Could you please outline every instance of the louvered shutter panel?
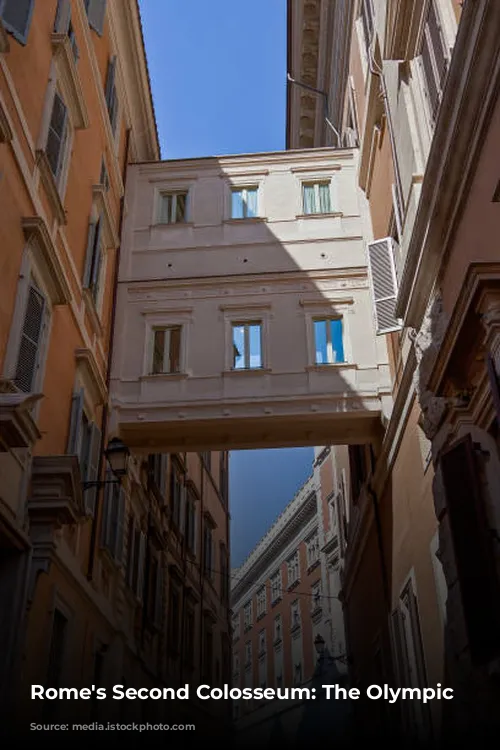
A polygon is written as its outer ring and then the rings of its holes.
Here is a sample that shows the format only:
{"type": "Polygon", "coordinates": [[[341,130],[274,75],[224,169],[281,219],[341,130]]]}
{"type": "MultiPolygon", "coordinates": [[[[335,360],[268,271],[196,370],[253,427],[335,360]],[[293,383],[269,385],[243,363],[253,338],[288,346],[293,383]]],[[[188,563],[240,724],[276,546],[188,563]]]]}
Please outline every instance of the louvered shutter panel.
{"type": "Polygon", "coordinates": [[[446,497],[465,620],[472,659],[480,665],[500,655],[500,590],[486,509],[481,492],[472,439],[470,433],[442,456],[441,462],[443,481],[446,497]]]}
{"type": "Polygon", "coordinates": [[[86,0],[86,6],[89,25],[101,36],[103,32],[106,6],[106,0],[86,0]]]}
{"type": "Polygon", "coordinates": [[[74,455],[78,455],[79,451],[80,434],[82,421],[84,398],[84,389],[80,389],[72,395],[70,423],[67,450],[67,454],[74,455]]]}
{"type": "Polygon", "coordinates": [[[146,545],[146,536],[142,531],[140,534],[140,538],[138,556],[138,567],[137,582],[136,595],[138,599],[142,601],[143,596],[144,574],[145,561],[146,545]]]}
{"type": "MultiPolygon", "coordinates": [[[[95,423],[91,424],[91,432],[89,452],[89,460],[87,474],[84,481],[92,482],[98,480],[98,474],[99,460],[101,445],[101,432],[95,423]]],[[[98,492],[98,487],[93,487],[86,490],[85,495],[85,500],[86,508],[90,515],[94,516],[96,500],[98,492]]]]}
{"type": "Polygon", "coordinates": [[[394,242],[391,237],[368,243],[368,267],[373,300],[377,336],[401,329],[401,325],[395,315],[395,309],[397,294],[397,279],[394,249],[394,242]]]}
{"type": "Polygon", "coordinates": [[[68,33],[71,16],[71,9],[70,0],[58,0],[54,25],[54,29],[55,33],[67,34],[68,33]]]}
{"type": "Polygon", "coordinates": [[[116,536],[115,559],[118,564],[121,564],[123,560],[124,536],[125,521],[126,501],[126,495],[125,490],[120,486],[117,492],[116,491],[118,505],[117,512],[117,518],[116,523],[117,529],[116,536]]]}
{"type": "Polygon", "coordinates": [[[12,33],[15,38],[20,42],[25,44],[27,40],[34,4],[34,0],[3,0],[0,4],[0,12],[5,28],[12,33]]]}
{"type": "Polygon", "coordinates": [[[43,335],[45,311],[46,306],[44,297],[34,284],[30,284],[22,331],[14,380],[15,385],[22,391],[28,393],[32,390],[39,361],[39,353],[43,335]]]}

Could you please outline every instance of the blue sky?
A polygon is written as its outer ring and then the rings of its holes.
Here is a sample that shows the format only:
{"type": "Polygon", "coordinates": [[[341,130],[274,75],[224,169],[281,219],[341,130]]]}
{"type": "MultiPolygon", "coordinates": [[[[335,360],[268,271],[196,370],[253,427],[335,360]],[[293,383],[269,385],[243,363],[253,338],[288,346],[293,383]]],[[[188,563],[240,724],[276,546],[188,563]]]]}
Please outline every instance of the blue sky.
{"type": "MultiPolygon", "coordinates": [[[[143,26],[161,147],[162,158],[168,159],[281,150],[285,148],[286,95],[286,0],[253,0],[249,4],[236,0],[140,0],[143,26]]],[[[255,545],[310,474],[313,457],[313,449],[277,450],[232,453],[230,477],[232,566],[238,566],[255,545]]]]}

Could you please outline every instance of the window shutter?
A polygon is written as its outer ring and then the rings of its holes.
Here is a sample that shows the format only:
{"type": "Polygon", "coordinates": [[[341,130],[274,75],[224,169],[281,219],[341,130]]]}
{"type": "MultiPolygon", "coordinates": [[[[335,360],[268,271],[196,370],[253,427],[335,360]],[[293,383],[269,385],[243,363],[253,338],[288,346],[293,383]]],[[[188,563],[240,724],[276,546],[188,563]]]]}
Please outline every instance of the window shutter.
{"type": "Polygon", "coordinates": [[[377,336],[401,329],[401,325],[395,315],[395,309],[397,294],[397,281],[396,266],[394,254],[394,242],[391,237],[368,243],[368,265],[370,282],[373,299],[376,329],[377,336]]]}
{"type": "Polygon", "coordinates": [[[27,38],[29,31],[34,5],[34,0],[4,0],[0,4],[0,13],[5,27],[14,37],[18,41],[23,44],[27,43],[27,38]]]}
{"type": "Polygon", "coordinates": [[[101,36],[103,32],[106,6],[106,0],[86,0],[86,6],[89,25],[101,36]]]}
{"type": "MultiPolygon", "coordinates": [[[[112,513],[114,486],[113,484],[106,484],[104,490],[104,499],[101,523],[101,546],[106,548],[111,551],[111,527],[113,520],[112,513]]],[[[111,478],[109,469],[105,477],[107,482],[111,478]]],[[[91,490],[87,490],[88,493],[91,490]]]]}
{"type": "Polygon", "coordinates": [[[119,487],[119,489],[116,493],[118,506],[117,511],[117,518],[116,522],[117,526],[115,552],[115,559],[118,564],[121,564],[123,559],[124,534],[126,503],[126,494],[123,487],[119,487]]]}
{"type": "Polygon", "coordinates": [[[441,462],[444,487],[447,501],[453,544],[471,655],[474,662],[484,664],[500,654],[500,590],[487,515],[481,491],[471,435],[469,434],[441,456],[441,462]]]}
{"type": "Polygon", "coordinates": [[[155,598],[154,621],[155,625],[159,627],[162,623],[163,605],[163,571],[162,562],[160,558],[158,561],[156,585],[155,598]]]}
{"type": "Polygon", "coordinates": [[[97,228],[97,222],[90,221],[88,226],[87,243],[83,281],[84,288],[89,288],[90,284],[92,269],[93,252],[94,244],[97,228]]]}
{"type": "Polygon", "coordinates": [[[140,538],[138,554],[138,569],[136,594],[137,598],[142,601],[143,595],[144,573],[145,558],[146,546],[146,536],[142,531],[140,534],[140,538]]]}
{"type": "MultiPolygon", "coordinates": [[[[93,482],[98,479],[99,460],[101,445],[101,432],[95,423],[92,423],[91,428],[89,455],[89,462],[87,474],[83,481],[93,482]]],[[[98,487],[92,487],[85,491],[85,503],[87,511],[93,516],[95,511],[95,505],[98,492],[98,487]]]]}
{"type": "Polygon", "coordinates": [[[77,391],[75,391],[72,397],[71,410],[70,424],[67,450],[67,454],[74,455],[78,455],[79,451],[80,434],[82,421],[84,398],[84,389],[82,388],[77,391]]]}
{"type": "Polygon", "coordinates": [[[39,361],[39,353],[43,335],[45,311],[46,306],[44,297],[34,284],[30,284],[21,337],[14,381],[19,390],[28,393],[32,390],[39,361]]]}
{"type": "Polygon", "coordinates": [[[54,33],[68,34],[71,17],[71,9],[70,0],[58,0],[54,25],[54,33]]]}
{"type": "Polygon", "coordinates": [[[50,123],[46,146],[46,154],[53,174],[56,179],[59,177],[61,169],[67,130],[67,108],[61,96],[56,91],[54,98],[50,123]]]}
{"type": "Polygon", "coordinates": [[[111,123],[113,126],[113,115],[115,107],[115,89],[116,67],[116,56],[112,56],[109,61],[105,89],[105,98],[111,123]]]}
{"type": "Polygon", "coordinates": [[[100,218],[96,226],[92,251],[92,260],[90,282],[90,287],[94,288],[98,285],[101,266],[101,245],[102,221],[100,218]]]}

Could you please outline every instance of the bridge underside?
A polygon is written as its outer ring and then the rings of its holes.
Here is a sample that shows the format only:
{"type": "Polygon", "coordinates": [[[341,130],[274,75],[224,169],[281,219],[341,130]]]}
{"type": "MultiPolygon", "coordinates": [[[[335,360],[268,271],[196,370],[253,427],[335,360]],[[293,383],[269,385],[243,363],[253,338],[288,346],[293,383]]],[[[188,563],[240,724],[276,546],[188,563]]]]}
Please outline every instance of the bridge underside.
{"type": "Polygon", "coordinates": [[[115,431],[134,453],[174,452],[214,450],[239,450],[343,444],[376,444],[382,435],[381,412],[365,411],[359,414],[319,414],[315,413],[288,416],[238,417],[224,417],[194,420],[172,419],[168,421],[150,419],[123,421],[123,413],[115,431]]]}

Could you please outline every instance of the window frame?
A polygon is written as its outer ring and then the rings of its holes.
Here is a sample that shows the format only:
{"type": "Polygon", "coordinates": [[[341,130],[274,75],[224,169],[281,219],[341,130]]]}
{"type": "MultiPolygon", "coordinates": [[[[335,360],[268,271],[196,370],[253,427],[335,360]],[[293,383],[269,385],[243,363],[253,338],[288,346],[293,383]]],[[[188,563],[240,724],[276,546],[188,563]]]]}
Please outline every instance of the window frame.
{"type": "Polygon", "coordinates": [[[190,223],[190,214],[191,204],[189,187],[181,187],[177,188],[169,188],[159,189],[157,195],[155,215],[155,224],[161,226],[174,226],[178,225],[182,226],[190,223]],[[179,221],[175,218],[177,210],[177,196],[185,196],[184,215],[183,219],[179,221]],[[165,220],[163,209],[163,200],[167,197],[172,198],[169,212],[170,214],[169,221],[165,220]]]}
{"type": "Polygon", "coordinates": [[[273,574],[270,578],[271,586],[271,603],[273,607],[277,603],[282,600],[283,594],[283,583],[282,572],[281,568],[273,574]],[[274,597],[275,589],[279,590],[278,596],[274,597]]]}
{"type": "Polygon", "coordinates": [[[150,347],[151,357],[149,370],[149,374],[157,376],[168,375],[179,375],[182,371],[182,352],[183,326],[178,324],[161,326],[152,326],[151,335],[152,333],[152,341],[150,347]],[[163,349],[163,362],[161,370],[155,371],[155,355],[156,347],[155,342],[157,333],[164,333],[165,339],[163,349]],[[166,370],[166,362],[170,363],[172,360],[172,332],[178,332],[178,342],[177,369],[173,369],[169,366],[166,370]]]}
{"type": "Polygon", "coordinates": [[[246,371],[261,370],[265,368],[264,353],[264,327],[263,320],[255,319],[245,321],[235,320],[231,322],[232,361],[231,371],[246,371]],[[250,328],[259,326],[260,337],[259,335],[260,345],[260,364],[257,366],[252,366],[250,362],[251,358],[250,343],[250,328]],[[235,363],[237,358],[235,354],[234,331],[237,328],[243,328],[244,344],[244,351],[243,355],[244,363],[244,367],[237,367],[235,363]]]}
{"type": "Polygon", "coordinates": [[[332,177],[328,178],[314,178],[306,179],[301,182],[301,216],[305,217],[314,216],[328,216],[335,213],[332,188],[332,177]],[[314,187],[314,201],[316,210],[307,212],[306,210],[305,189],[308,187],[314,187]],[[321,207],[320,186],[328,186],[328,195],[329,211],[320,211],[321,207]]]}
{"type": "Polygon", "coordinates": [[[295,585],[300,582],[300,557],[299,552],[297,549],[293,554],[288,557],[287,562],[287,583],[289,588],[295,585]],[[290,571],[294,571],[296,568],[296,576],[292,580],[291,576],[290,571]]]}
{"type": "Polygon", "coordinates": [[[265,615],[267,611],[267,589],[266,585],[262,585],[258,590],[256,595],[257,605],[257,619],[265,615]]]}
{"type": "Polygon", "coordinates": [[[251,599],[244,604],[243,609],[244,632],[247,632],[253,625],[253,600],[251,599]]]}
{"type": "Polygon", "coordinates": [[[314,566],[320,561],[321,555],[320,546],[319,533],[317,530],[307,538],[306,543],[306,547],[307,567],[308,569],[314,566]],[[311,545],[313,545],[313,549],[316,551],[316,555],[314,559],[311,559],[311,545]]]}
{"type": "Polygon", "coordinates": [[[345,338],[345,328],[343,315],[331,315],[327,317],[314,316],[312,321],[313,325],[314,345],[314,364],[319,367],[329,367],[333,365],[344,365],[347,363],[344,340],[345,338]],[[316,337],[316,324],[324,322],[326,337],[326,348],[327,362],[318,362],[317,357],[318,351],[316,337]],[[334,360],[333,355],[334,350],[333,348],[332,323],[340,321],[341,331],[341,337],[343,358],[340,360],[334,360]]]}
{"type": "Polygon", "coordinates": [[[246,185],[232,185],[230,192],[231,197],[230,210],[230,219],[233,221],[240,221],[251,220],[260,218],[260,193],[258,184],[250,184],[246,185]],[[241,193],[242,195],[243,216],[234,216],[233,205],[233,195],[241,193]],[[254,216],[248,216],[248,192],[255,193],[256,201],[256,212],[254,216]]]}

